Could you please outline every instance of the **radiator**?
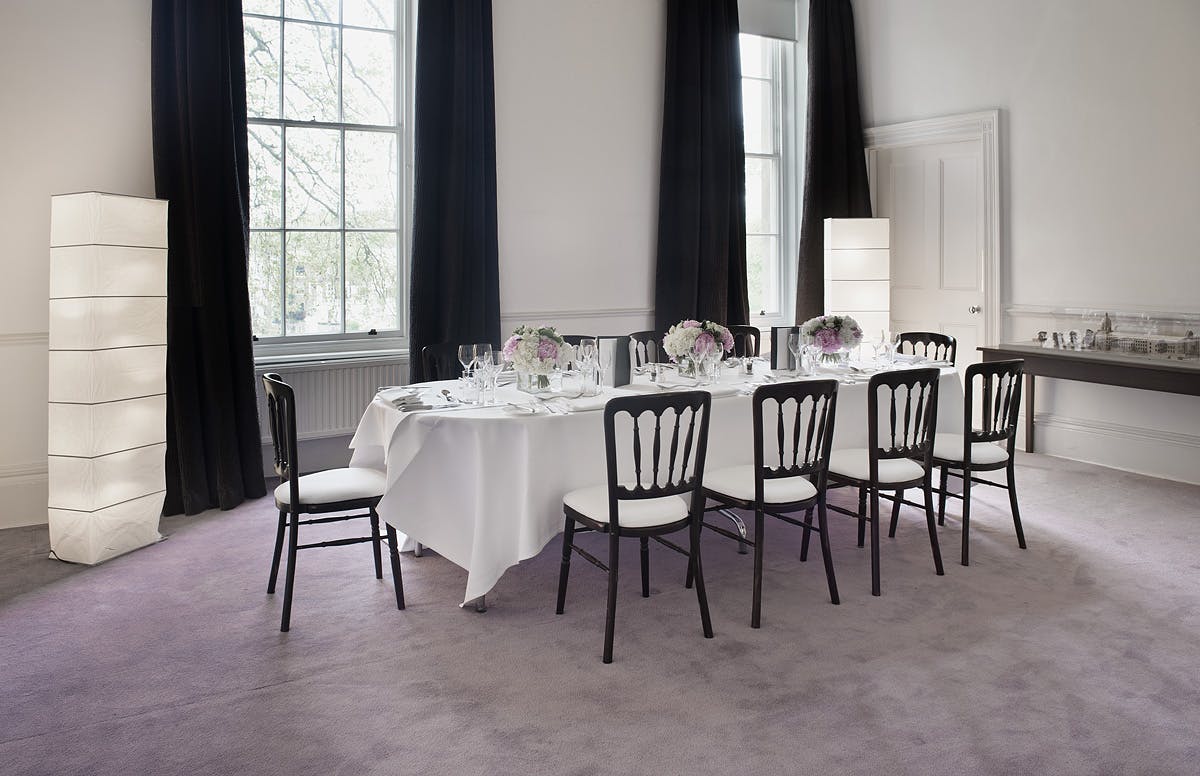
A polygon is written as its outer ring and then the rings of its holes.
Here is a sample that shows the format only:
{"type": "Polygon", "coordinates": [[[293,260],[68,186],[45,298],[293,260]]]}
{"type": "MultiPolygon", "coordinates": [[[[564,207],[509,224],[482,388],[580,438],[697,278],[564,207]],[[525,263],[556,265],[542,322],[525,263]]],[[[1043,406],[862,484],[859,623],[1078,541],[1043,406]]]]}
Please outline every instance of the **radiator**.
{"type": "MultiPolygon", "coordinates": [[[[257,367],[256,375],[275,371],[294,389],[296,396],[297,436],[300,441],[352,435],[365,408],[371,401],[379,387],[403,384],[407,379],[407,365],[396,358],[387,359],[358,359],[283,366],[257,367]]],[[[266,404],[260,378],[255,383],[258,395],[260,420],[266,419],[266,404]]],[[[263,445],[271,444],[269,427],[263,422],[261,428],[263,445]]]]}

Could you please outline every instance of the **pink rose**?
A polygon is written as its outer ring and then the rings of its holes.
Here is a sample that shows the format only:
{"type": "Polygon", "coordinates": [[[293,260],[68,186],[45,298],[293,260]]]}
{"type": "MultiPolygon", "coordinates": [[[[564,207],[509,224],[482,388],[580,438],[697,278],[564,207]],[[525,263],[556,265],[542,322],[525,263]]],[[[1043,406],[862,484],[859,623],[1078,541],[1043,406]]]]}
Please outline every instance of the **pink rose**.
{"type": "Polygon", "coordinates": [[[693,349],[696,354],[700,356],[705,356],[714,351],[716,347],[716,342],[712,335],[707,332],[703,332],[696,338],[693,349]]]}
{"type": "Polygon", "coordinates": [[[814,337],[816,343],[821,349],[823,353],[830,354],[838,352],[842,346],[841,338],[837,331],[826,328],[821,328],[816,333],[814,337]]]}
{"type": "Polygon", "coordinates": [[[547,339],[541,339],[537,351],[539,359],[546,360],[557,359],[558,355],[558,346],[553,340],[547,339]]]}

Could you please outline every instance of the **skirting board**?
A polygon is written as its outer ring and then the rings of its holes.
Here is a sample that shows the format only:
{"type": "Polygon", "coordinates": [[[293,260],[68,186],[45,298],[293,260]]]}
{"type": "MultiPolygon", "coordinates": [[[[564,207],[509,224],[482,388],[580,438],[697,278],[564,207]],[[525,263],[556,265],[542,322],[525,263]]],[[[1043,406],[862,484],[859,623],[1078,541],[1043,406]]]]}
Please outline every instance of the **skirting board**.
{"type": "Polygon", "coordinates": [[[31,525],[38,525],[47,523],[48,478],[46,462],[35,463],[0,466],[0,529],[31,525]]]}
{"type": "MultiPolygon", "coordinates": [[[[1176,432],[1123,425],[1104,421],[1069,417],[1040,412],[1035,414],[1035,429],[1037,440],[1037,452],[1086,462],[1149,476],[1196,484],[1200,484],[1200,437],[1176,432]]],[[[1024,450],[1024,417],[1023,412],[1018,424],[1017,446],[1024,450]]]]}

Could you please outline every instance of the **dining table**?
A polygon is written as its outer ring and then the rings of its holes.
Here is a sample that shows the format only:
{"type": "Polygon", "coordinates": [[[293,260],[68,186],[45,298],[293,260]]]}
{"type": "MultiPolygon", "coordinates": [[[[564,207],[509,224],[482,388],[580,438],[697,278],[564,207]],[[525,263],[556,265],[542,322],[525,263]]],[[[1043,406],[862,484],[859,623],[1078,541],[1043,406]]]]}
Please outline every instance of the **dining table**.
{"type": "MultiPolygon", "coordinates": [[[[605,483],[607,477],[602,409],[610,398],[674,390],[704,390],[712,393],[706,469],[752,463],[752,392],[760,383],[837,377],[839,385],[833,445],[835,449],[867,446],[867,389],[870,373],[880,368],[910,368],[930,364],[861,365],[813,375],[770,371],[762,361],[747,375],[743,366],[722,369],[717,381],[702,386],[667,369],[655,382],[647,375],[636,375],[628,386],[602,388],[597,396],[578,396],[568,381],[560,395],[539,396],[521,392],[513,385],[500,385],[486,403],[465,404],[454,397],[461,391],[459,381],[441,381],[382,389],[365,409],[352,440],[351,466],[376,468],[386,473],[386,489],[377,507],[379,517],[413,542],[428,547],[467,571],[463,604],[478,600],[491,591],[508,568],[537,555],[564,528],[562,497],[571,490],[605,483]]],[[[937,430],[954,432],[962,429],[962,383],[954,366],[940,365],[937,430]]]]}

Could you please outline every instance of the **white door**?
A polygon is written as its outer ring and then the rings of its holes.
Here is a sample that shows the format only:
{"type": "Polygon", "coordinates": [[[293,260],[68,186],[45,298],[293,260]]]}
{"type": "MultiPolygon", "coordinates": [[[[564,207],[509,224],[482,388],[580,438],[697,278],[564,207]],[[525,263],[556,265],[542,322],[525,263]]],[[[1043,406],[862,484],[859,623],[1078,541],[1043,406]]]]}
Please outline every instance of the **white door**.
{"type": "Polygon", "coordinates": [[[953,335],[957,341],[957,364],[960,372],[980,359],[977,347],[986,342],[983,308],[985,300],[985,208],[982,140],[976,139],[874,149],[872,174],[876,216],[891,218],[891,318],[893,331],[935,331],[953,335]]]}

